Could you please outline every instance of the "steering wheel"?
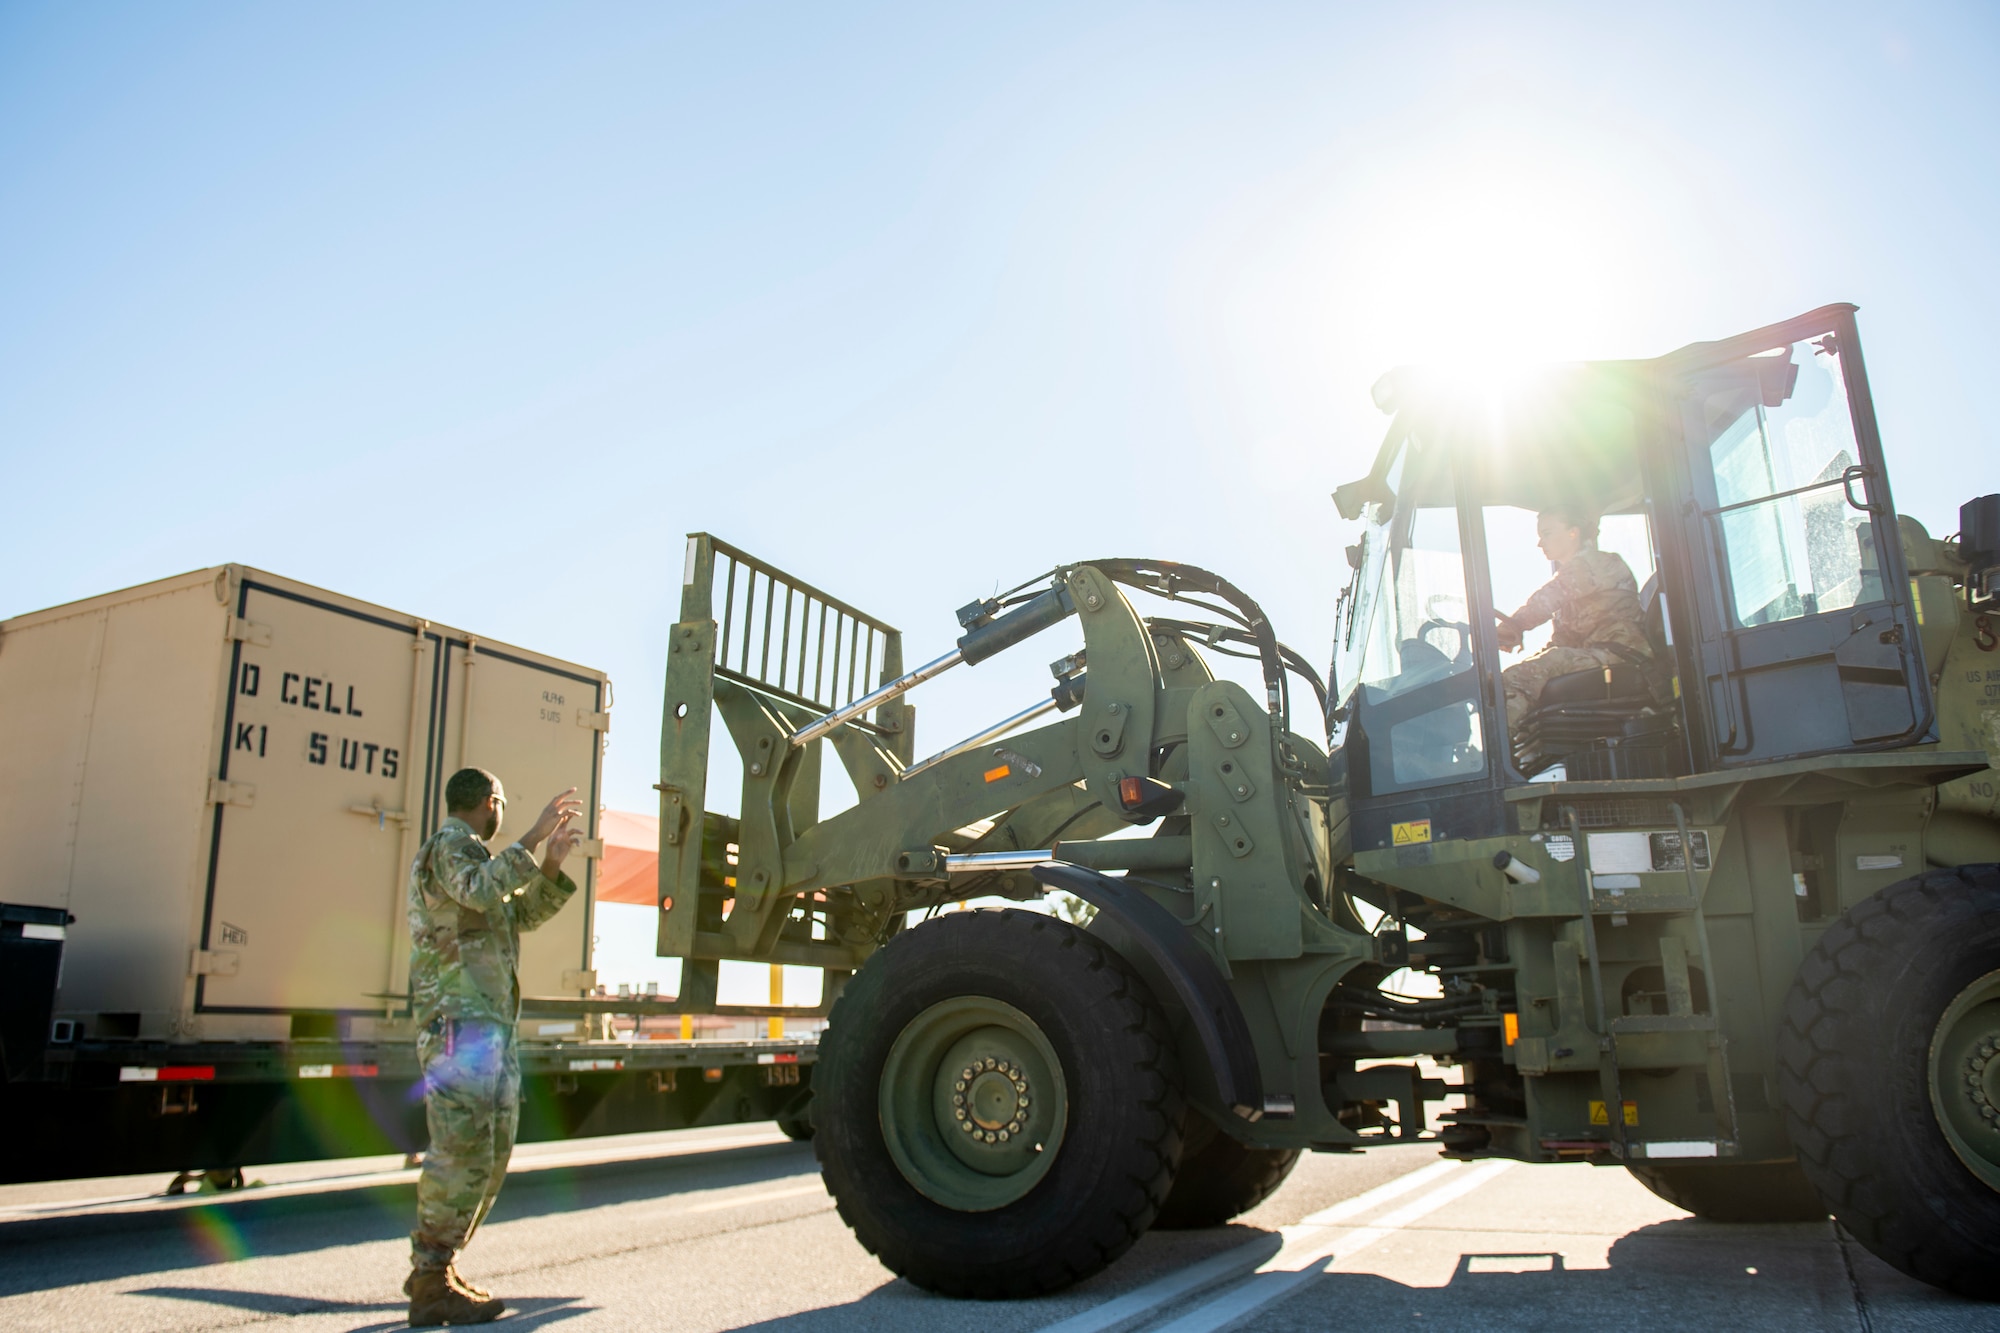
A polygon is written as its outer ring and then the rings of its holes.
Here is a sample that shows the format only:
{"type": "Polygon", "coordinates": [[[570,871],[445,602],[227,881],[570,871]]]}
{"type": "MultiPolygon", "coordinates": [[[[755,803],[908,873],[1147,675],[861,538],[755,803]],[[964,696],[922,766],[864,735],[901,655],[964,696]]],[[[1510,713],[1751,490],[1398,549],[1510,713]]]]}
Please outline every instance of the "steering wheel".
{"type": "Polygon", "coordinates": [[[1450,630],[1457,634],[1457,652],[1451,658],[1454,668],[1463,668],[1471,663],[1471,627],[1467,622],[1434,618],[1421,622],[1416,631],[1415,638],[1435,648],[1430,637],[1435,632],[1450,630]]]}

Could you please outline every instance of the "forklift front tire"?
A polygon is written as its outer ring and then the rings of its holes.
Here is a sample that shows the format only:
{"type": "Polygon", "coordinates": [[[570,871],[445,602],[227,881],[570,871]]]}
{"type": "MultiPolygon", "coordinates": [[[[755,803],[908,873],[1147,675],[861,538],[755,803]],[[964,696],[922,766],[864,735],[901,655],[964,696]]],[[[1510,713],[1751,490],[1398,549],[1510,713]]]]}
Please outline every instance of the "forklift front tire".
{"type": "Polygon", "coordinates": [[[988,910],[948,914],[897,937],[872,957],[835,1003],[814,1070],[814,1145],[827,1186],[854,1235],[892,1271],[940,1294],[981,1299],[1026,1298],[1066,1287],[1106,1267],[1145,1233],[1168,1194],[1181,1153],[1182,1092],[1171,1030],[1148,987],[1114,951],[1076,926],[1036,912],[988,910]]]}

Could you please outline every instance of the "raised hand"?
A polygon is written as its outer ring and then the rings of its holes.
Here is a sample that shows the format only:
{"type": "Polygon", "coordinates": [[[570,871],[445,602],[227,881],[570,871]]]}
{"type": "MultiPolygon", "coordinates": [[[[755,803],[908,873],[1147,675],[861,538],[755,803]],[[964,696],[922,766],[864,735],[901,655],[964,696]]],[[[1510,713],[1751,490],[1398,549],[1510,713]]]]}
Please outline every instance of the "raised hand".
{"type": "Polygon", "coordinates": [[[561,873],[562,862],[583,838],[583,827],[565,815],[549,838],[541,865],[543,875],[552,880],[561,873]]]}
{"type": "Polygon", "coordinates": [[[530,828],[519,840],[531,852],[545,839],[564,825],[581,817],[583,810],[582,802],[575,795],[577,788],[572,787],[551,799],[530,828]]]}

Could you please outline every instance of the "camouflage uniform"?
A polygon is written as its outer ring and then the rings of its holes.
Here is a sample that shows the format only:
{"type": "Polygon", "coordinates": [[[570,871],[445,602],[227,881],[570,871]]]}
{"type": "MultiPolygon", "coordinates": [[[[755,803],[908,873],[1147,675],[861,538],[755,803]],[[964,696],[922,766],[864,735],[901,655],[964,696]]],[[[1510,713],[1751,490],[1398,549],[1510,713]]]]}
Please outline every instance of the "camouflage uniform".
{"type": "Polygon", "coordinates": [[[412,1234],[413,1265],[419,1269],[445,1269],[470,1238],[501,1190],[518,1123],[520,1078],[515,1039],[519,1007],[519,934],[552,919],[577,888],[566,873],[551,882],[519,842],[493,856],[464,821],[450,817],[422,847],[412,866],[407,905],[412,944],[410,975],[430,1139],[418,1187],[418,1227],[412,1234]]]}
{"type": "Polygon", "coordinates": [[[1635,577],[1619,555],[1599,550],[1593,541],[1586,541],[1526,603],[1511,620],[1523,633],[1553,619],[1552,643],[1534,656],[1503,670],[1507,722],[1511,734],[1533,707],[1546,683],[1557,676],[1624,663],[1647,663],[1652,651],[1644,629],[1635,577]]]}

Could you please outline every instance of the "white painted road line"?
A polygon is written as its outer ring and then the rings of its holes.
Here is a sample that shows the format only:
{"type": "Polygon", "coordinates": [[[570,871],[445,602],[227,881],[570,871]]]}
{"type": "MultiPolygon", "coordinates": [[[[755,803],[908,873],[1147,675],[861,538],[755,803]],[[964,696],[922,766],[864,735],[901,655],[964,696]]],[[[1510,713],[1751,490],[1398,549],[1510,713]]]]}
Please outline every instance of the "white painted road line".
{"type": "Polygon", "coordinates": [[[1161,1327],[1156,1333],[1214,1333],[1289,1295],[1322,1272],[1324,1268],[1374,1244],[1415,1221],[1469,1193],[1515,1164],[1509,1160],[1487,1161],[1453,1174],[1444,1184],[1363,1227],[1327,1238],[1328,1227],[1303,1225],[1285,1229],[1286,1248],[1243,1282],[1193,1311],[1161,1327]]]}
{"type": "Polygon", "coordinates": [[[1282,1241],[1278,1236],[1268,1236],[1231,1248],[1079,1314],[1045,1327],[1039,1333],[1107,1333],[1139,1321],[1182,1296],[1254,1271],[1281,1249],[1282,1241]]]}
{"type": "Polygon", "coordinates": [[[703,1213],[753,1205],[767,1202],[813,1194],[825,1195],[824,1186],[816,1179],[812,1184],[763,1192],[758,1194],[715,1200],[688,1206],[679,1210],[686,1213],[703,1213]]]}
{"type": "MultiPolygon", "coordinates": [[[[1140,1320],[1180,1298],[1253,1271],[1279,1254],[1285,1241],[1283,1236],[1268,1236],[1238,1246],[1159,1279],[1070,1318],[1045,1327],[1039,1333],[1109,1333],[1140,1320]]],[[[1465,1170],[1461,1162],[1441,1161],[1397,1178],[1304,1219],[1300,1226],[1328,1226],[1365,1213],[1395,1198],[1465,1170]]]]}
{"type": "Polygon", "coordinates": [[[1438,1182],[1447,1177],[1463,1174],[1468,1167],[1459,1161],[1439,1161],[1431,1165],[1388,1182],[1383,1185],[1303,1218],[1294,1226],[1299,1227],[1316,1227],[1340,1225],[1402,1195],[1438,1182]]]}

